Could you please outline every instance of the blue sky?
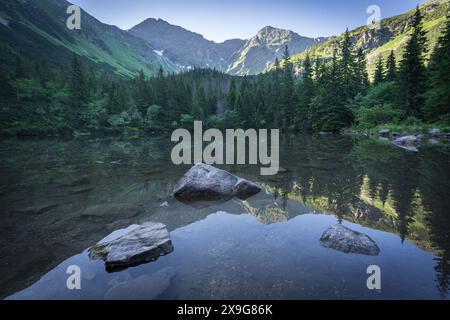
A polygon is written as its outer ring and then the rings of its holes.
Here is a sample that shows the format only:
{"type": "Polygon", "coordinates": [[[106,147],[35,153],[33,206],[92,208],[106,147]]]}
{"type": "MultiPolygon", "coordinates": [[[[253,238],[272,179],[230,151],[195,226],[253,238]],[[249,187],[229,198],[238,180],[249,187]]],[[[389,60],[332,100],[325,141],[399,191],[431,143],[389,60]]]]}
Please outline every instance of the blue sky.
{"type": "Polygon", "coordinates": [[[72,0],[71,2],[80,6],[102,22],[116,25],[123,29],[128,29],[147,18],[161,18],[171,23],[201,34],[206,38],[218,42],[233,38],[248,39],[264,26],[268,25],[292,30],[304,36],[314,37],[336,35],[342,33],[348,27],[352,29],[366,23],[368,16],[366,12],[368,6],[374,4],[380,6],[382,18],[400,14],[412,9],[418,4],[424,3],[426,0],[112,0],[72,0]]]}

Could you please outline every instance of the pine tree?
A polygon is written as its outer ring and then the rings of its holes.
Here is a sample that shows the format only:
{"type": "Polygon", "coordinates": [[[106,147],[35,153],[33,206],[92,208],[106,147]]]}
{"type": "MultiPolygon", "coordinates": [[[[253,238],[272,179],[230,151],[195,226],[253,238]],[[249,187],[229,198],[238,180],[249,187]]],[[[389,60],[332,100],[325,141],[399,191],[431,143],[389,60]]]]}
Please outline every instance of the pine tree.
{"type": "Polygon", "coordinates": [[[234,110],[236,101],[237,93],[236,79],[234,77],[231,79],[229,91],[227,97],[227,108],[230,110],[234,110]]]}
{"type": "Polygon", "coordinates": [[[89,99],[88,95],[88,91],[86,75],[83,62],[75,55],[72,61],[72,66],[70,86],[70,100],[72,108],[76,111],[85,106],[89,99]]]}
{"type": "Polygon", "coordinates": [[[356,85],[356,92],[365,94],[369,86],[369,80],[367,71],[367,67],[366,56],[362,49],[361,48],[357,51],[355,65],[354,69],[354,73],[356,85]]]}
{"type": "Polygon", "coordinates": [[[393,49],[391,51],[386,63],[386,80],[389,81],[393,81],[396,79],[397,69],[396,60],[393,49]]]}
{"type": "Polygon", "coordinates": [[[162,66],[160,64],[158,71],[157,77],[159,78],[163,78],[164,76],[164,71],[162,66]]]}
{"type": "Polygon", "coordinates": [[[162,67],[163,66],[160,66],[156,77],[152,79],[153,87],[154,88],[155,102],[158,106],[164,107],[166,105],[167,101],[167,82],[164,76],[164,71],[162,67]]]}
{"type": "Polygon", "coordinates": [[[354,117],[352,112],[346,105],[345,95],[342,94],[342,87],[340,71],[342,66],[337,60],[335,54],[330,66],[322,65],[319,78],[317,81],[317,85],[316,94],[311,103],[312,126],[314,131],[329,131],[338,132],[343,128],[348,126],[353,122],[354,117]]]}
{"type": "Polygon", "coordinates": [[[435,121],[444,120],[448,123],[450,123],[450,47],[450,14],[447,18],[447,22],[442,34],[432,55],[429,67],[430,71],[429,85],[430,89],[427,93],[427,97],[424,112],[426,119],[430,121],[435,121]]]}
{"type": "Polygon", "coordinates": [[[307,55],[303,63],[303,74],[298,90],[298,107],[296,111],[295,120],[300,130],[312,130],[311,119],[311,112],[310,107],[314,94],[313,68],[311,62],[309,55],[307,55]]]}
{"type": "Polygon", "coordinates": [[[143,114],[145,114],[145,113],[148,108],[148,106],[152,105],[152,102],[148,100],[150,100],[150,94],[149,89],[146,82],[146,77],[143,70],[141,69],[138,74],[136,78],[134,79],[133,94],[133,98],[136,103],[137,106],[139,111],[143,114]]]}
{"type": "Polygon", "coordinates": [[[380,54],[376,64],[376,65],[373,78],[374,79],[373,82],[374,85],[377,85],[383,82],[385,78],[384,62],[382,57],[380,54]]]}
{"type": "Polygon", "coordinates": [[[321,65],[321,61],[319,57],[316,57],[314,65],[314,76],[317,80],[318,79],[320,75],[321,65]]]}
{"type": "Polygon", "coordinates": [[[114,115],[126,110],[128,101],[126,93],[122,83],[118,82],[112,82],[110,88],[108,96],[108,101],[107,110],[110,115],[114,115]]]}
{"type": "Polygon", "coordinates": [[[401,91],[400,93],[403,97],[405,111],[407,116],[413,116],[421,118],[425,99],[424,94],[426,90],[426,78],[425,55],[427,51],[426,34],[423,28],[423,17],[420,10],[418,6],[413,18],[412,33],[407,43],[400,66],[400,85],[401,91]]]}
{"type": "Polygon", "coordinates": [[[283,129],[287,129],[291,125],[293,121],[295,109],[294,94],[294,90],[293,67],[291,60],[290,62],[290,57],[287,44],[283,55],[283,76],[281,84],[281,97],[282,115],[281,120],[283,129]]]}
{"type": "Polygon", "coordinates": [[[196,93],[193,104],[192,111],[192,115],[194,118],[194,120],[205,120],[206,118],[206,111],[208,102],[204,88],[200,85],[198,85],[197,88],[196,93]]]}
{"type": "Polygon", "coordinates": [[[282,59],[284,64],[284,69],[286,69],[286,65],[289,63],[290,57],[289,50],[287,45],[285,45],[282,59]]]}
{"type": "Polygon", "coordinates": [[[274,73],[278,73],[278,72],[280,69],[280,62],[277,56],[275,59],[274,66],[274,70],[273,68],[274,73]]]}
{"type": "Polygon", "coordinates": [[[344,39],[341,43],[340,49],[341,53],[341,59],[337,65],[336,74],[340,78],[340,82],[341,90],[339,90],[339,94],[343,100],[351,99],[356,95],[357,91],[357,86],[355,86],[355,75],[353,71],[355,62],[354,57],[352,53],[352,44],[350,36],[349,30],[347,29],[344,35],[344,39]]]}

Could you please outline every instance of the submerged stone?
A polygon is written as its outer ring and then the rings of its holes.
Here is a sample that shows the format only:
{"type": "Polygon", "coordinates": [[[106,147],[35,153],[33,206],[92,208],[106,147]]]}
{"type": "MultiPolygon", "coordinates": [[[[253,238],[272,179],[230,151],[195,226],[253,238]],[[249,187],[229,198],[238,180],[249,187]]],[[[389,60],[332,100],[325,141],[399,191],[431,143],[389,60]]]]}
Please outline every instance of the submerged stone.
{"type": "Polygon", "coordinates": [[[244,200],[260,192],[263,189],[255,183],[238,177],[226,171],[218,169],[212,166],[204,164],[197,164],[186,173],[178,182],[173,190],[173,194],[175,198],[183,202],[212,201],[228,200],[235,196],[242,200],[244,200]]]}
{"type": "Polygon", "coordinates": [[[141,213],[142,209],[134,205],[130,204],[102,204],[98,205],[95,205],[87,208],[79,214],[84,217],[89,217],[108,218],[106,217],[115,218],[131,218],[136,216],[141,213]]]}
{"type": "Polygon", "coordinates": [[[366,235],[350,229],[340,224],[336,225],[331,227],[325,231],[320,240],[322,246],[340,251],[346,253],[354,253],[367,255],[376,256],[381,252],[378,246],[370,237],[366,235]]]}
{"type": "Polygon", "coordinates": [[[93,259],[100,259],[104,260],[108,271],[113,271],[155,260],[159,257],[173,251],[173,248],[168,230],[164,224],[148,222],[142,225],[134,225],[124,230],[120,230],[107,237],[91,248],[89,250],[89,256],[93,259]]]}
{"type": "Polygon", "coordinates": [[[59,207],[59,205],[57,204],[51,204],[53,203],[48,204],[44,203],[45,204],[41,204],[33,205],[28,207],[17,209],[16,211],[20,213],[32,215],[40,215],[59,207]]]}

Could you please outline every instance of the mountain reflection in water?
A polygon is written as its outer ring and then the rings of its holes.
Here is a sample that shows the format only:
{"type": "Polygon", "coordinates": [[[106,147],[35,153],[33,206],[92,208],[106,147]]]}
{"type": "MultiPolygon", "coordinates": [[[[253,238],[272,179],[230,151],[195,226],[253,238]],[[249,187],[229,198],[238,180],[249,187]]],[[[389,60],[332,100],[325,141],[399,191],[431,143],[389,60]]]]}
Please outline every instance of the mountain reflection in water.
{"type": "Polygon", "coordinates": [[[259,168],[250,166],[220,166],[231,173],[259,182],[269,193],[261,193],[245,201],[234,199],[222,204],[199,208],[187,206],[167,197],[176,182],[190,167],[171,165],[169,136],[130,139],[25,140],[5,140],[0,145],[0,203],[0,245],[0,295],[4,298],[29,287],[11,298],[202,298],[208,299],[235,298],[331,298],[448,298],[449,279],[450,181],[450,150],[448,144],[424,145],[419,153],[410,153],[389,144],[367,138],[343,136],[319,137],[303,136],[284,136],[281,145],[281,173],[272,177],[259,177],[259,168]],[[168,226],[175,251],[155,261],[111,275],[106,273],[101,262],[89,260],[84,250],[115,230],[146,221],[162,222],[168,226]],[[381,249],[380,255],[376,257],[344,253],[322,247],[319,240],[324,231],[337,222],[371,237],[381,249]],[[65,286],[66,266],[77,263],[85,270],[83,290],[69,293],[65,286]],[[372,264],[381,266],[383,287],[381,292],[372,292],[366,288],[366,267],[372,264]],[[159,204],[168,201],[168,207],[159,204]],[[154,290],[146,291],[150,284],[154,290]]]}

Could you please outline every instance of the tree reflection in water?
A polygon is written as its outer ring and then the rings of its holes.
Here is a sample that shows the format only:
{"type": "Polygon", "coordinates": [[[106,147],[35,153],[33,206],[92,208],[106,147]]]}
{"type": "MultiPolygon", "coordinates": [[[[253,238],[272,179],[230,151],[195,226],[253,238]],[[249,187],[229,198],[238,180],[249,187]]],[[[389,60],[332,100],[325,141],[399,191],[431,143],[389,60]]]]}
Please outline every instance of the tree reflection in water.
{"type": "Polygon", "coordinates": [[[407,152],[382,142],[367,138],[344,136],[323,137],[305,136],[287,138],[282,149],[281,165],[290,169],[287,179],[268,179],[266,187],[277,194],[305,203],[312,208],[337,215],[340,222],[344,219],[374,228],[396,233],[400,236],[402,242],[408,239],[424,249],[431,250],[440,257],[436,260],[436,283],[443,297],[448,294],[450,273],[450,241],[449,237],[450,223],[450,199],[448,191],[450,187],[450,147],[444,143],[439,146],[425,145],[419,153],[407,152]]]}

